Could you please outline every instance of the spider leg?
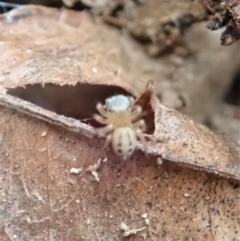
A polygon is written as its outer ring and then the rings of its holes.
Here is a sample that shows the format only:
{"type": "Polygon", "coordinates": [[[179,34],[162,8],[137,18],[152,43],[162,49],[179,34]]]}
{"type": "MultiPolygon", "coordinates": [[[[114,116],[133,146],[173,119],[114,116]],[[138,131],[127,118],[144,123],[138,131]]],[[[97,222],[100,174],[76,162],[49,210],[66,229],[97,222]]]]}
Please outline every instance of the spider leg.
{"type": "Polygon", "coordinates": [[[112,134],[108,134],[105,141],[104,147],[105,149],[108,148],[109,145],[112,139],[112,134]]]}
{"type": "Polygon", "coordinates": [[[98,129],[95,131],[102,137],[108,136],[109,134],[113,129],[113,125],[111,124],[110,124],[106,126],[98,129]]]}
{"type": "Polygon", "coordinates": [[[93,117],[96,121],[100,123],[100,124],[107,125],[108,123],[107,119],[106,119],[103,117],[97,114],[96,113],[93,117]]]}
{"type": "Polygon", "coordinates": [[[107,111],[104,106],[100,103],[98,103],[96,107],[98,111],[102,116],[106,117],[107,115],[107,111]]]}
{"type": "Polygon", "coordinates": [[[137,122],[133,124],[133,125],[135,129],[139,129],[142,131],[140,132],[145,132],[147,128],[146,129],[146,124],[144,120],[138,120],[137,122]]]}
{"type": "Polygon", "coordinates": [[[134,98],[129,96],[130,107],[132,107],[134,104],[134,98]]]}
{"type": "Polygon", "coordinates": [[[140,106],[136,105],[135,107],[134,105],[131,112],[132,120],[139,118],[137,117],[140,117],[141,112],[142,114],[142,108],[140,106]]]}
{"type": "Polygon", "coordinates": [[[140,140],[140,141],[142,144],[144,148],[145,155],[147,156],[147,143],[143,134],[141,130],[140,129],[136,129],[135,131],[137,136],[140,140]]]}

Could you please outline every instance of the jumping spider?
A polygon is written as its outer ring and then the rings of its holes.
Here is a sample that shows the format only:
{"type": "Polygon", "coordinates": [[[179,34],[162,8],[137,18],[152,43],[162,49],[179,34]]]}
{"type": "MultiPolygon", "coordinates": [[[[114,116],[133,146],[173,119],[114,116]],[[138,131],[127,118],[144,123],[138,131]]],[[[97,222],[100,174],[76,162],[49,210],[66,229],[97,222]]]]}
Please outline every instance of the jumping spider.
{"type": "Polygon", "coordinates": [[[132,154],[136,148],[139,139],[143,145],[146,152],[146,142],[143,134],[146,130],[146,126],[145,121],[141,118],[143,113],[142,108],[138,105],[134,105],[134,98],[122,95],[116,95],[109,98],[105,100],[105,105],[98,103],[96,107],[98,111],[102,115],[95,114],[94,119],[101,124],[106,125],[103,127],[98,129],[97,131],[99,135],[106,138],[105,144],[105,148],[109,146],[111,141],[114,152],[124,160],[128,159],[132,154]]]}

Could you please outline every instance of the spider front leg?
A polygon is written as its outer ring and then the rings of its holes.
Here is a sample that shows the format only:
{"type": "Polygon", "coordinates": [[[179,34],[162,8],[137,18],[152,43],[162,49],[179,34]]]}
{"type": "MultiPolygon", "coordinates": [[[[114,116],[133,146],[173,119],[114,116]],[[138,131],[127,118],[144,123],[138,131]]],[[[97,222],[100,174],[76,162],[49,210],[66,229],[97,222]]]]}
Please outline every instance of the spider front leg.
{"type": "Polygon", "coordinates": [[[100,103],[98,103],[96,107],[98,111],[103,117],[107,117],[107,111],[104,106],[100,103]]]}
{"type": "Polygon", "coordinates": [[[142,133],[146,131],[147,127],[146,129],[146,124],[144,120],[140,120],[135,123],[133,125],[135,129],[140,129],[142,133]]]}
{"type": "Polygon", "coordinates": [[[105,125],[109,124],[108,123],[107,119],[97,114],[94,114],[93,118],[98,122],[101,124],[105,125]]]}
{"type": "Polygon", "coordinates": [[[107,148],[109,145],[112,139],[112,135],[113,134],[109,133],[113,131],[113,125],[111,124],[108,125],[102,128],[99,128],[97,131],[98,134],[103,137],[106,137],[105,144],[104,143],[104,148],[107,148]]]}
{"type": "Polygon", "coordinates": [[[142,108],[140,106],[136,105],[137,106],[133,106],[132,109],[131,114],[132,118],[132,122],[133,121],[137,119],[141,116],[142,112],[142,108]]]}
{"type": "Polygon", "coordinates": [[[129,96],[128,99],[129,97],[130,106],[131,108],[134,104],[134,98],[129,96]]]}
{"type": "Polygon", "coordinates": [[[104,146],[105,149],[107,149],[109,145],[112,140],[112,134],[108,134],[105,141],[104,146]]]}
{"type": "Polygon", "coordinates": [[[97,134],[102,137],[105,137],[109,135],[109,134],[113,129],[113,124],[109,124],[109,125],[103,127],[96,130],[97,134]]]}
{"type": "Polygon", "coordinates": [[[133,124],[135,131],[136,135],[142,144],[144,148],[145,153],[147,156],[147,143],[144,136],[143,132],[145,132],[147,128],[146,125],[145,121],[144,120],[141,120],[137,121],[137,122],[133,124]]]}

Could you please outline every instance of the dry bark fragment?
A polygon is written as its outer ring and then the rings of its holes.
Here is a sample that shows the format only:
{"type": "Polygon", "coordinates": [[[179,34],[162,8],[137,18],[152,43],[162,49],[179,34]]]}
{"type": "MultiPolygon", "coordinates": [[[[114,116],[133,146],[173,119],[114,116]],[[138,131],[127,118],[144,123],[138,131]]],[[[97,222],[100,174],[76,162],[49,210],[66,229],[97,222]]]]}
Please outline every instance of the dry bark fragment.
{"type": "MultiPolygon", "coordinates": [[[[239,179],[240,175],[240,154],[233,144],[230,143],[227,139],[222,136],[217,136],[204,126],[196,123],[172,109],[167,108],[159,103],[157,99],[154,95],[154,87],[150,81],[147,87],[143,94],[139,98],[138,102],[142,102],[142,106],[152,105],[150,110],[154,111],[154,133],[150,137],[150,144],[149,153],[159,156],[166,160],[180,162],[180,165],[194,166],[192,167],[203,169],[210,172],[214,172],[217,174],[228,175],[229,174],[233,177],[239,179]]],[[[150,112],[148,115],[149,120],[153,117],[150,112]]],[[[145,121],[148,123],[151,121],[147,120],[145,121]]]]}
{"type": "Polygon", "coordinates": [[[215,18],[215,22],[210,23],[208,26],[209,29],[213,31],[226,26],[226,28],[222,34],[221,37],[221,44],[224,45],[230,45],[240,39],[240,20],[239,22],[240,16],[240,1],[238,0],[224,0],[212,1],[210,0],[208,4],[213,6],[212,7],[213,11],[212,13],[216,16],[215,18]]]}
{"type": "MultiPolygon", "coordinates": [[[[184,32],[194,23],[202,21],[207,18],[206,11],[203,1],[196,0],[194,1],[183,0],[170,2],[166,1],[150,0],[145,2],[141,5],[136,5],[130,0],[126,0],[124,9],[126,17],[126,25],[128,30],[138,39],[148,41],[146,49],[149,55],[154,56],[160,55],[175,49],[179,46],[187,47],[184,39],[184,32]]],[[[185,52],[189,52],[186,47],[185,52]]]]}

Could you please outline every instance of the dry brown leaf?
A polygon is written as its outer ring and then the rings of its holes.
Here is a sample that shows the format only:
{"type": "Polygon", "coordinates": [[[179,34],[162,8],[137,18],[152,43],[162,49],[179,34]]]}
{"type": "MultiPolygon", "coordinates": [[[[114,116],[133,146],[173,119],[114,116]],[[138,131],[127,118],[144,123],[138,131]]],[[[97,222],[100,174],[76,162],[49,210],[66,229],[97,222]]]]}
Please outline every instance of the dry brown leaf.
{"type": "Polygon", "coordinates": [[[239,179],[239,154],[230,145],[204,127],[195,123],[179,113],[160,104],[153,93],[153,86],[151,81],[137,101],[149,113],[147,117],[150,159],[138,152],[127,162],[120,161],[112,151],[108,152],[103,150],[103,141],[92,137],[95,128],[70,117],[82,119],[91,117],[97,101],[102,101],[111,94],[124,93],[135,95],[128,84],[128,78],[118,75],[120,66],[114,61],[120,49],[110,47],[112,42],[119,37],[118,33],[100,25],[94,26],[87,14],[56,10],[29,6],[9,13],[0,19],[1,28],[8,26],[8,31],[1,32],[2,42],[0,49],[2,53],[0,71],[6,73],[0,77],[1,85],[0,99],[3,106],[0,113],[1,129],[0,169],[1,181],[0,240],[67,240],[123,240],[125,235],[129,235],[130,240],[237,240],[238,236],[240,211],[238,201],[240,197],[239,182],[183,167],[166,161],[160,167],[156,160],[159,156],[166,160],[193,167],[216,172],[239,179]],[[51,125],[11,110],[8,107],[21,111],[52,123],[51,125]],[[110,45],[108,51],[101,46],[101,38],[104,34],[110,39],[104,46],[110,45]],[[100,35],[99,39],[93,38],[90,30],[100,35]],[[83,46],[76,41],[81,37],[81,43],[89,43],[83,46]],[[66,128],[82,134],[70,133],[66,128]],[[28,28],[19,28],[28,22],[28,28]],[[65,128],[54,127],[55,123],[65,128]],[[78,174],[71,170],[81,170],[78,174]]]}
{"type": "Polygon", "coordinates": [[[230,144],[228,140],[222,136],[217,136],[206,127],[195,122],[185,116],[184,116],[175,110],[167,108],[159,103],[157,99],[154,95],[154,87],[151,82],[150,82],[142,96],[139,99],[144,98],[147,103],[151,102],[151,107],[153,108],[155,117],[154,119],[155,131],[150,137],[151,140],[149,144],[149,153],[159,156],[163,159],[179,163],[182,165],[190,166],[219,174],[229,177],[240,179],[240,154],[233,144],[230,144]]]}

